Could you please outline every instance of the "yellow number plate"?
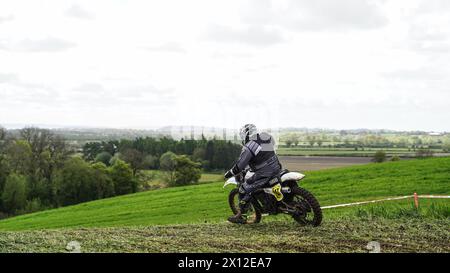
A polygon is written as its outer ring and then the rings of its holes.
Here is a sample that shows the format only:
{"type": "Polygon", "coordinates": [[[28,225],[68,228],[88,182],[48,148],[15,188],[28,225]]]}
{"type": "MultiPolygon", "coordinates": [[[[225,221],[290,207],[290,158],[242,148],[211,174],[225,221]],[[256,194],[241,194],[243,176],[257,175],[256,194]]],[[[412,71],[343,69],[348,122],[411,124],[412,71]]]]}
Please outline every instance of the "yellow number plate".
{"type": "Polygon", "coordinates": [[[272,187],[272,192],[275,197],[278,200],[276,201],[281,201],[283,198],[283,193],[281,191],[281,185],[279,184],[276,185],[272,187]]]}

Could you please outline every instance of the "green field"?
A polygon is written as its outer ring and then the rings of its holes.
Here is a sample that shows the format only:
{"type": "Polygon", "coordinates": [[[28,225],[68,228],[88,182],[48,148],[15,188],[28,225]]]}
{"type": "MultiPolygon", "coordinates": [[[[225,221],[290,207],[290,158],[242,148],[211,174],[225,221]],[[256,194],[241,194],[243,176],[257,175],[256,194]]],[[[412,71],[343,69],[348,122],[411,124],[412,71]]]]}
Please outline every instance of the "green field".
{"type": "MultiPolygon", "coordinates": [[[[423,251],[450,252],[450,200],[421,200],[419,210],[414,209],[411,199],[344,208],[324,210],[324,222],[319,228],[301,227],[285,215],[265,217],[260,225],[236,226],[224,222],[230,214],[226,199],[229,189],[222,189],[222,183],[214,182],[197,185],[156,190],[107,199],[0,220],[0,252],[64,252],[66,243],[72,240],[80,241],[87,252],[199,252],[207,251],[278,252],[304,251],[325,252],[364,252],[367,242],[374,240],[380,241],[386,252],[418,252],[423,251]],[[241,238],[244,231],[247,238],[241,238]]],[[[323,206],[348,202],[369,200],[392,196],[409,195],[415,192],[422,194],[450,194],[450,158],[434,158],[430,159],[401,161],[309,172],[301,185],[315,194],[323,206]]]]}
{"type": "MultiPolygon", "coordinates": [[[[167,188],[168,185],[161,170],[141,170],[139,175],[141,182],[145,184],[148,189],[156,189],[167,188]]],[[[217,173],[205,172],[207,173],[202,173],[201,177],[198,182],[199,184],[215,182],[221,181],[223,178],[223,173],[217,173]]]]}
{"type": "MultiPolygon", "coordinates": [[[[282,156],[349,156],[372,157],[376,152],[380,150],[385,151],[388,157],[396,156],[403,157],[416,157],[416,151],[403,148],[389,148],[385,149],[379,148],[368,148],[356,150],[353,148],[332,148],[324,147],[320,148],[316,147],[315,148],[301,147],[280,147],[277,149],[277,153],[282,156]]],[[[442,149],[431,149],[437,155],[449,155],[442,152],[442,149]]]]}

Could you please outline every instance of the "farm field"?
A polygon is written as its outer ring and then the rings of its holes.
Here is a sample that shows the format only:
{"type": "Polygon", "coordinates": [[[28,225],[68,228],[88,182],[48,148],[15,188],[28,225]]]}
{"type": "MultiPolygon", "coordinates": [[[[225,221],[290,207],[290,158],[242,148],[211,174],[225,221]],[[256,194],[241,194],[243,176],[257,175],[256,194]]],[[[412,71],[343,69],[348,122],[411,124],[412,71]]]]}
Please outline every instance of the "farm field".
{"type": "MultiPolygon", "coordinates": [[[[169,187],[168,186],[166,181],[165,183],[163,171],[159,170],[142,170],[141,172],[140,170],[140,175],[147,185],[148,188],[153,189],[157,189],[169,187]]],[[[222,181],[223,179],[223,173],[205,172],[201,174],[201,177],[198,182],[200,184],[215,182],[222,181]]]]}
{"type": "MultiPolygon", "coordinates": [[[[403,157],[416,157],[416,151],[405,149],[393,149],[391,148],[387,149],[367,148],[363,150],[356,150],[352,148],[325,148],[327,147],[319,148],[307,148],[293,147],[289,148],[283,147],[279,147],[276,152],[281,156],[324,156],[355,157],[372,157],[377,151],[381,150],[385,151],[388,157],[396,156],[403,157]]],[[[449,153],[444,153],[439,149],[432,150],[435,156],[449,156],[449,153]]]]}
{"type": "Polygon", "coordinates": [[[280,161],[285,169],[286,168],[292,171],[306,171],[327,169],[341,167],[345,167],[349,166],[366,164],[371,163],[371,158],[367,157],[349,157],[327,156],[279,156],[280,161]]]}

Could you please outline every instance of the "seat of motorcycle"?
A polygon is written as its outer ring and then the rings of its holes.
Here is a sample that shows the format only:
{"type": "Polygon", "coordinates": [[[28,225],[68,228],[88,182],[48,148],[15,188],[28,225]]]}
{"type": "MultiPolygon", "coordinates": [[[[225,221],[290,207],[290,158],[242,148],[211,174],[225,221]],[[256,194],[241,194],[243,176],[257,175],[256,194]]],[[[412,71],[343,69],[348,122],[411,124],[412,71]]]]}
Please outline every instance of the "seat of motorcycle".
{"type": "MultiPolygon", "coordinates": [[[[285,169],[283,170],[277,175],[272,176],[269,180],[272,181],[273,178],[278,177],[280,178],[284,175],[290,172],[288,171],[290,170],[285,169]]],[[[277,181],[281,181],[279,180],[277,179],[277,181]]]]}

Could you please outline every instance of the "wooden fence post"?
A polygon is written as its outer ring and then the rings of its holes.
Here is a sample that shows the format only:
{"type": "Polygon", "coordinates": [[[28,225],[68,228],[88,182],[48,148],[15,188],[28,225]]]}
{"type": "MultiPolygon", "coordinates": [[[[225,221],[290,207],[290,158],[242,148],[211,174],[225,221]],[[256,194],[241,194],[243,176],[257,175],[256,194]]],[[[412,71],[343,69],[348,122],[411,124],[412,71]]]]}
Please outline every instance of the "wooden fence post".
{"type": "Polygon", "coordinates": [[[414,203],[417,210],[419,207],[419,198],[416,192],[414,194],[414,203]]]}

